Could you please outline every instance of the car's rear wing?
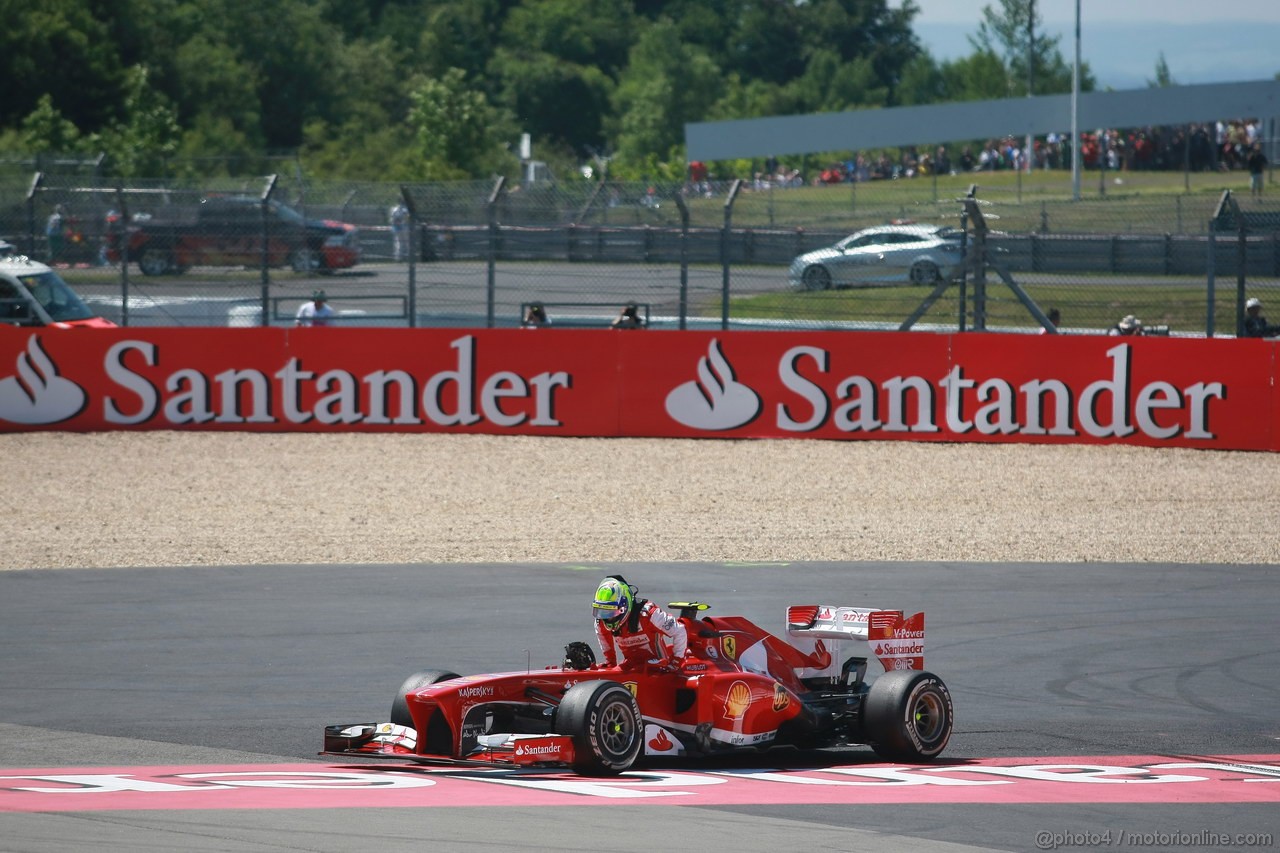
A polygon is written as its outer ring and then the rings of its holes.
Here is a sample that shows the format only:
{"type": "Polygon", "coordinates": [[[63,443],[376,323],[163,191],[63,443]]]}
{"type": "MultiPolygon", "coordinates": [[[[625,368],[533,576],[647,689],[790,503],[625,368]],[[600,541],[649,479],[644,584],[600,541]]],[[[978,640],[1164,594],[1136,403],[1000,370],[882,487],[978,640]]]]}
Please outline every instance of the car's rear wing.
{"type": "MultiPolygon", "coordinates": [[[[792,605],[787,608],[786,627],[789,642],[799,650],[811,654],[823,645],[822,640],[862,640],[869,644],[872,654],[879,660],[886,671],[924,668],[925,619],[923,611],[907,617],[903,611],[826,605],[792,605]]],[[[837,675],[842,662],[838,653],[832,655],[828,667],[812,670],[805,676],[837,675]]]]}

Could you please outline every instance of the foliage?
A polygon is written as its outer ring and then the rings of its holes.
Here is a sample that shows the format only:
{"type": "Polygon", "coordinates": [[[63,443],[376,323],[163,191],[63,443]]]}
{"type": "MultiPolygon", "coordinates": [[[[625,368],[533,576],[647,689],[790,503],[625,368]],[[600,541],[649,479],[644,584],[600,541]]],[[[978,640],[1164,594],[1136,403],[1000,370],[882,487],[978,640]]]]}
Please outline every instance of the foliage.
{"type": "MultiPolygon", "coordinates": [[[[610,172],[638,177],[681,174],[685,122],[997,97],[1025,91],[1027,18],[1035,11],[1029,0],[1002,0],[984,13],[971,56],[939,64],[923,50],[910,28],[919,9],[909,0],[577,0],[152,0],[0,0],[0,72],[9,94],[0,104],[0,150],[31,155],[59,150],[108,154],[108,168],[117,175],[227,173],[283,151],[298,156],[317,177],[372,178],[482,177],[519,168],[513,152],[522,132],[531,134],[536,158],[564,163],[612,160],[610,172]]],[[[1070,76],[1054,38],[1035,40],[1035,89],[1039,94],[1069,90],[1070,76]]]]}
{"type": "Polygon", "coordinates": [[[499,114],[476,89],[468,85],[464,72],[460,69],[449,69],[440,77],[423,80],[410,95],[411,105],[407,119],[415,132],[418,151],[423,167],[421,178],[425,180],[443,180],[463,178],[494,170],[502,158],[500,136],[495,132],[500,125],[499,114]]]}

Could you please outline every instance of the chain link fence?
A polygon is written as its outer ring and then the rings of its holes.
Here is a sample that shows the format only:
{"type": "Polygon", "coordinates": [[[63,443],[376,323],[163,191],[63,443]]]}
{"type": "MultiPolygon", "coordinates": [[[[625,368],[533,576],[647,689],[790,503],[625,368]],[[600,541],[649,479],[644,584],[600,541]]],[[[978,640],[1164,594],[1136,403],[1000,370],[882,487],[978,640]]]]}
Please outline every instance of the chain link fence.
{"type": "Polygon", "coordinates": [[[397,326],[516,326],[539,304],[554,326],[607,327],[632,302],[654,328],[790,328],[1039,331],[1043,315],[1056,308],[1064,332],[1104,332],[1124,315],[1137,315],[1150,330],[1189,335],[1237,334],[1246,294],[1280,305],[1280,201],[1199,187],[1191,191],[1134,191],[1147,177],[1141,173],[1085,175],[1104,188],[1079,201],[1062,197],[1063,176],[1019,175],[1016,184],[970,189],[971,175],[806,186],[762,180],[676,184],[487,181],[406,185],[312,181],[286,175],[189,183],[171,180],[112,183],[107,178],[0,175],[0,236],[21,253],[55,264],[65,279],[105,317],[125,325],[287,325],[316,291],[323,290],[342,324],[397,326]],[[835,275],[826,287],[805,283],[803,255],[834,246],[857,231],[888,224],[946,226],[955,264],[925,263],[921,246],[881,251],[850,281],[835,275]],[[975,206],[985,226],[981,259],[974,258],[975,206]]]}

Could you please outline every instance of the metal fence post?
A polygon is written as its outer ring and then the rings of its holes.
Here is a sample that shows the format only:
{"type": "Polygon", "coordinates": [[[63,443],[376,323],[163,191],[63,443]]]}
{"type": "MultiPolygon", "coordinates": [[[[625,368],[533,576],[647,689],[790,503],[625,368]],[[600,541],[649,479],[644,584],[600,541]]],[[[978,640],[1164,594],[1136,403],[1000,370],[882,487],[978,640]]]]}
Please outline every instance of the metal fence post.
{"type": "Polygon", "coordinates": [[[682,195],[677,193],[675,197],[675,201],[681,217],[680,256],[680,281],[678,311],[678,328],[682,331],[686,329],[687,321],[688,293],[688,232],[690,216],[687,205],[682,195]]]}
{"type": "Polygon", "coordinates": [[[729,304],[731,275],[730,256],[730,245],[732,212],[735,201],[742,185],[742,179],[735,179],[730,189],[724,205],[724,219],[721,237],[722,285],[721,304],[722,311],[721,328],[727,331],[729,322],[729,304]]]}
{"type": "Polygon", "coordinates": [[[1210,219],[1208,225],[1208,238],[1207,242],[1208,254],[1206,261],[1207,277],[1207,304],[1206,337],[1211,339],[1214,335],[1216,318],[1216,270],[1215,266],[1216,248],[1216,223],[1214,219],[1210,219]]]}
{"type": "Polygon", "coordinates": [[[43,172],[37,171],[34,175],[26,196],[26,203],[28,218],[28,248],[27,255],[32,258],[36,257],[36,234],[35,199],[36,193],[40,190],[44,177],[43,172]]]}
{"type": "Polygon", "coordinates": [[[1236,336],[1241,338],[1244,334],[1244,323],[1247,277],[1247,226],[1238,206],[1232,196],[1230,203],[1237,222],[1238,244],[1237,267],[1236,318],[1236,336]]]}
{"type": "Polygon", "coordinates": [[[116,192],[120,227],[121,231],[120,236],[119,249],[121,268],[121,325],[127,327],[129,323],[129,276],[128,272],[130,235],[128,226],[130,219],[127,204],[122,186],[118,185],[116,192]]]}
{"type": "Polygon", "coordinates": [[[498,240],[497,202],[505,184],[505,176],[498,176],[487,202],[488,229],[487,272],[487,328],[493,328],[495,324],[496,290],[496,259],[498,240]]]}
{"type": "Polygon", "coordinates": [[[417,306],[416,301],[416,262],[418,219],[416,206],[407,186],[402,184],[400,188],[401,197],[405,206],[409,213],[407,253],[408,251],[408,328],[416,327],[417,306]]]}
{"type": "Polygon", "coordinates": [[[261,217],[261,238],[262,242],[261,259],[261,304],[262,318],[261,325],[265,327],[270,325],[270,286],[269,263],[269,200],[276,187],[278,175],[270,175],[262,192],[260,201],[261,217]]]}

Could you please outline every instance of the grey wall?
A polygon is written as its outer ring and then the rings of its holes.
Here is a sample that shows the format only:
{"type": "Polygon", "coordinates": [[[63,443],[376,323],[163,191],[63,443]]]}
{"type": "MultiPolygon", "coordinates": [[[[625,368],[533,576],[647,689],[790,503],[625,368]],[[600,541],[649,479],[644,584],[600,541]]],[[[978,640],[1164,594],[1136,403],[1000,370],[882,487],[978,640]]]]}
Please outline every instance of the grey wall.
{"type": "MultiPolygon", "coordinates": [[[[708,161],[849,150],[976,139],[1071,131],[1071,95],[1053,95],[1023,98],[685,124],[687,159],[708,161]]],[[[1204,122],[1236,118],[1270,118],[1280,115],[1280,81],[1258,81],[1080,94],[1078,101],[1079,130],[1204,122]]]]}

